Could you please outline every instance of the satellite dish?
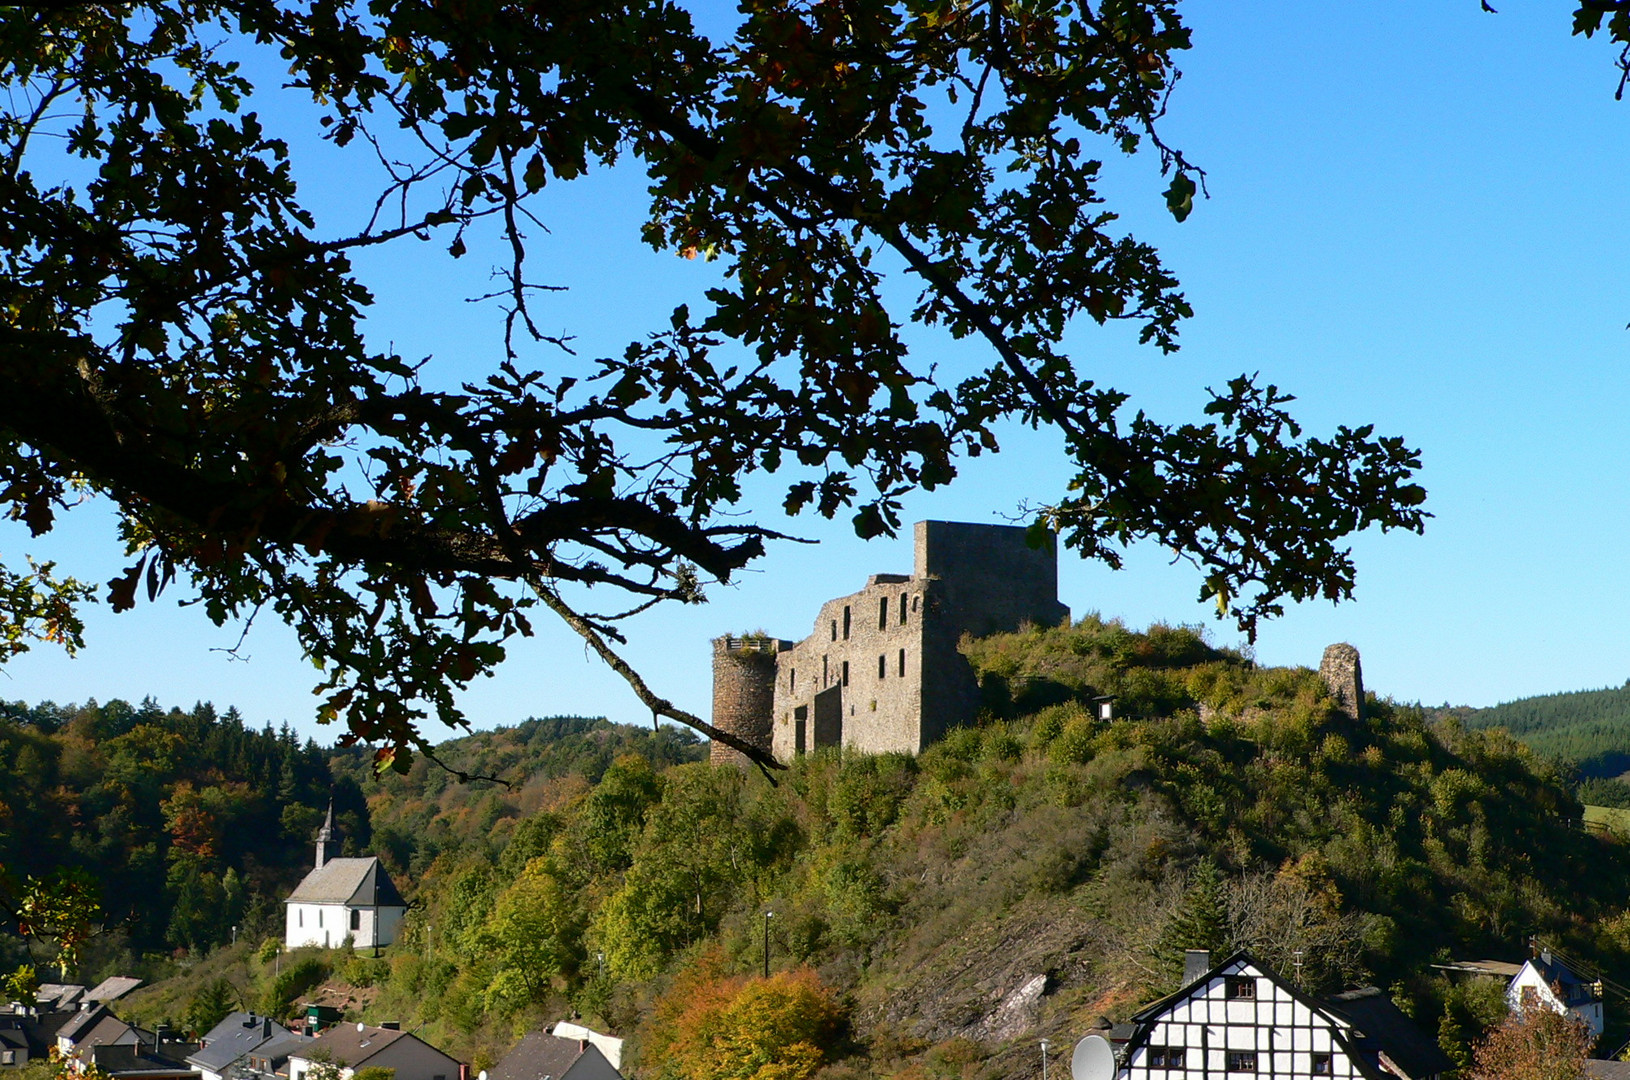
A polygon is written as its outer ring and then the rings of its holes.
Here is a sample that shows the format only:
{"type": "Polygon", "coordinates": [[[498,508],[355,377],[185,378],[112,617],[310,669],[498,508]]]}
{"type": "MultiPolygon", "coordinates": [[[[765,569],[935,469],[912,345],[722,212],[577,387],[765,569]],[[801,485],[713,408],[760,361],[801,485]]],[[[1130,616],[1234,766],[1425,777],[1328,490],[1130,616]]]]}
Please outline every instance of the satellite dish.
{"type": "Polygon", "coordinates": [[[488,1074],[486,1070],[481,1070],[478,1075],[478,1080],[488,1080],[488,1074]]]}
{"type": "Polygon", "coordinates": [[[366,1031],[366,1025],[362,1022],[358,1022],[356,1026],[356,1030],[360,1033],[366,1031]]]}
{"type": "Polygon", "coordinates": [[[1110,1042],[1101,1035],[1089,1034],[1077,1043],[1071,1059],[1071,1073],[1074,1080],[1113,1080],[1117,1071],[1114,1050],[1110,1042]]]}

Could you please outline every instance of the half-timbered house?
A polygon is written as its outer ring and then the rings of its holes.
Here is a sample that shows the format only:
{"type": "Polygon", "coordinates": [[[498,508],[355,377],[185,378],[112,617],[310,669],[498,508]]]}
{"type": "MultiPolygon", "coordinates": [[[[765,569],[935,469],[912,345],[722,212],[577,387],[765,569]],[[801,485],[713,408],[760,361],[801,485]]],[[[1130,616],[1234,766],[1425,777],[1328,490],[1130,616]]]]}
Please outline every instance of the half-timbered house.
{"type": "Polygon", "coordinates": [[[1382,992],[1371,988],[1320,1000],[1302,991],[1241,951],[1215,967],[1191,964],[1183,988],[1135,1014],[1118,1050],[1117,1080],[1432,1080],[1454,1065],[1382,992]]]}

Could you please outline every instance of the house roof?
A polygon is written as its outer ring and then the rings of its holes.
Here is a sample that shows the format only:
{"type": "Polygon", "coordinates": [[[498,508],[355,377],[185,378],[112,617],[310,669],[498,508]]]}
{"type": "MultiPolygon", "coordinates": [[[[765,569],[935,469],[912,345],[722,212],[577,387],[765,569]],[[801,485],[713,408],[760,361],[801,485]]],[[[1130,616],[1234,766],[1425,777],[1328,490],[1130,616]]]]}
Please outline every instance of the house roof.
{"type": "Polygon", "coordinates": [[[77,984],[42,983],[36,992],[35,997],[39,1005],[60,1008],[74,1007],[87,988],[77,984]]]}
{"type": "Polygon", "coordinates": [[[540,1029],[529,1033],[494,1066],[488,1070],[488,1080],[560,1080],[583,1052],[579,1041],[557,1038],[540,1029]]]}
{"type": "Polygon", "coordinates": [[[1592,1058],[1585,1062],[1584,1075],[1591,1080],[1630,1080],[1630,1062],[1592,1058]]]}
{"type": "Polygon", "coordinates": [[[377,857],[335,858],[312,870],[287,899],[286,903],[344,904],[355,906],[406,907],[405,903],[377,857]]]}
{"type": "Polygon", "coordinates": [[[99,1005],[78,1011],[58,1028],[57,1036],[76,1043],[101,1020],[111,1016],[105,1007],[99,1005]]]}
{"type": "Polygon", "coordinates": [[[1508,979],[1515,977],[1521,971],[1522,963],[1484,959],[1454,961],[1443,964],[1433,964],[1432,967],[1442,970],[1464,974],[1490,976],[1508,979]]]}
{"type": "MultiPolygon", "coordinates": [[[[137,1042],[136,1031],[128,1024],[99,1007],[86,1015],[96,1017],[92,1023],[79,1027],[74,1034],[68,1036],[76,1047],[93,1047],[137,1042]]],[[[67,1035],[68,1025],[59,1031],[59,1037],[67,1035]]]]}
{"type": "Polygon", "coordinates": [[[0,1042],[11,1048],[18,1049],[29,1049],[29,1043],[23,1031],[16,1029],[0,1028],[0,1042]]]}
{"type": "Polygon", "coordinates": [[[85,994],[83,1000],[103,1003],[113,1001],[135,989],[144,981],[140,978],[124,976],[112,976],[104,980],[85,994]]]}
{"type": "Polygon", "coordinates": [[[1552,989],[1557,996],[1566,1006],[1571,1007],[1599,1000],[1601,996],[1596,993],[1595,987],[1558,960],[1547,950],[1528,960],[1527,965],[1532,967],[1552,989]]]}
{"type": "Polygon", "coordinates": [[[398,1030],[355,1024],[341,1024],[325,1030],[308,1044],[292,1053],[291,1057],[306,1059],[318,1049],[326,1049],[336,1063],[355,1069],[362,1067],[367,1061],[388,1047],[402,1040],[410,1040],[447,1060],[455,1073],[459,1065],[457,1061],[409,1033],[398,1030]]]}
{"type": "Polygon", "coordinates": [[[1379,1066],[1378,1056],[1383,1054],[1415,1080],[1454,1068],[1452,1062],[1377,988],[1364,988],[1321,1001],[1287,982],[1245,950],[1240,950],[1172,993],[1134,1014],[1130,1019],[1138,1028],[1128,1047],[1135,1050],[1147,1038],[1155,1020],[1177,1001],[1191,994],[1196,987],[1218,977],[1242,963],[1270,979],[1294,999],[1337,1024],[1331,1035],[1347,1050],[1361,1072],[1373,1080],[1385,1080],[1390,1074],[1379,1066]],[[1349,1024],[1354,1028],[1349,1037],[1339,1029],[1349,1024]]]}
{"type": "Polygon", "coordinates": [[[1432,1040],[1377,987],[1369,987],[1335,995],[1325,1000],[1328,1010],[1348,1021],[1354,1028],[1355,1047],[1360,1053],[1371,1052],[1382,1054],[1414,1080],[1451,1070],[1456,1066],[1432,1040]]]}
{"type": "Polygon", "coordinates": [[[213,1073],[221,1073],[234,1062],[273,1039],[289,1034],[288,1029],[267,1017],[241,1011],[231,1012],[204,1036],[203,1047],[186,1058],[188,1063],[213,1073]]]}
{"type": "Polygon", "coordinates": [[[312,1036],[290,1031],[280,1035],[274,1034],[272,1038],[258,1046],[251,1053],[252,1058],[266,1059],[274,1068],[306,1045],[314,1041],[312,1036]]]}

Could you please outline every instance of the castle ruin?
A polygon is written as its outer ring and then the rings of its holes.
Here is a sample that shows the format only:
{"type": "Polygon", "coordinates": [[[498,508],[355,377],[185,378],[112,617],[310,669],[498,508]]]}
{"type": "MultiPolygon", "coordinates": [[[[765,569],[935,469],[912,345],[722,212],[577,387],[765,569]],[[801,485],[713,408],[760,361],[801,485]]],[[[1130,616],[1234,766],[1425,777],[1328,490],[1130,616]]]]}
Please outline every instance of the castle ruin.
{"type": "MultiPolygon", "coordinates": [[[[873,574],[861,591],[823,604],[811,635],[798,643],[765,637],[715,639],[713,723],[785,759],[822,747],[839,746],[871,753],[918,752],[975,716],[979,693],[972,667],[957,648],[963,633],[980,636],[1017,630],[1026,623],[1050,627],[1069,619],[1069,609],[1057,600],[1057,557],[1054,543],[1031,549],[1023,527],[928,521],[915,524],[913,574],[873,574]]],[[[716,742],[711,753],[714,761],[739,761],[742,755],[716,742]]]]}

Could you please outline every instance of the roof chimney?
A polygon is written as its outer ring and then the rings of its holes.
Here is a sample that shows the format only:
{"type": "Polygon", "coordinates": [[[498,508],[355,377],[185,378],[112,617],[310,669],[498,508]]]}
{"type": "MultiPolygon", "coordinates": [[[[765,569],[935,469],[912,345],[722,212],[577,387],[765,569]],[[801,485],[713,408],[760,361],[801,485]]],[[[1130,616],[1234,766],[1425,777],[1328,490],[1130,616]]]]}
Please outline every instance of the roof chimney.
{"type": "Polygon", "coordinates": [[[1208,971],[1211,966],[1209,950],[1198,950],[1190,949],[1185,952],[1184,968],[1182,985],[1186,986],[1196,981],[1208,971]]]}

